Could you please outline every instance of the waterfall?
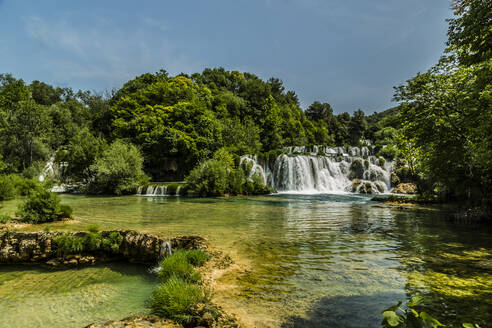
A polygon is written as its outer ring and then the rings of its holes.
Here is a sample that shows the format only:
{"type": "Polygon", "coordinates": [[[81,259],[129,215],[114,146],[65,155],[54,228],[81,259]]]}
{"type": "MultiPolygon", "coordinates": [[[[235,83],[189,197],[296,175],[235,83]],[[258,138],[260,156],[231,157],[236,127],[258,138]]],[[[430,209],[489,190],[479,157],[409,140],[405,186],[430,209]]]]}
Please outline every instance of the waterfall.
{"type": "Polygon", "coordinates": [[[51,156],[50,158],[43,169],[43,170],[38,179],[41,182],[43,182],[46,178],[51,177],[51,178],[55,176],[55,156],[51,156]]]}
{"type": "MultiPolygon", "coordinates": [[[[168,194],[168,189],[169,185],[160,183],[159,184],[155,184],[140,186],[137,188],[137,192],[136,195],[139,196],[153,196],[151,197],[160,196],[170,196],[172,195],[168,194]]],[[[175,190],[175,194],[174,192],[173,195],[178,196],[180,195],[180,190],[182,189],[182,185],[178,185],[175,190]]]]}
{"type": "Polygon", "coordinates": [[[274,160],[267,160],[248,155],[241,157],[240,165],[250,178],[257,176],[261,177],[265,183],[280,192],[321,193],[358,192],[363,193],[385,193],[390,191],[391,187],[390,179],[392,167],[392,162],[374,156],[368,147],[333,147],[315,146],[309,147],[298,146],[284,148],[283,153],[274,160]]]}
{"type": "Polygon", "coordinates": [[[172,254],[172,251],[171,242],[165,241],[167,242],[163,242],[160,249],[160,259],[165,258],[163,257],[168,256],[172,254]]]}

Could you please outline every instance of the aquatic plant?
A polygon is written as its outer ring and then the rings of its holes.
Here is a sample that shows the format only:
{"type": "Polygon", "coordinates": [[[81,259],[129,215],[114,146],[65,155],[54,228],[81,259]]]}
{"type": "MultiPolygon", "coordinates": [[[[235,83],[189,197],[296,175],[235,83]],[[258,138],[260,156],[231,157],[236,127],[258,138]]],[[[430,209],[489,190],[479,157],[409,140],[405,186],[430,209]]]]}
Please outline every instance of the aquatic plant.
{"type": "Polygon", "coordinates": [[[153,294],[150,300],[150,304],[152,312],[160,316],[166,317],[184,324],[189,324],[199,318],[197,314],[197,304],[205,304],[210,301],[210,297],[198,286],[175,275],[173,275],[158,287],[153,294]]]}
{"type": "Polygon", "coordinates": [[[423,328],[433,328],[443,326],[438,320],[434,318],[426,312],[417,312],[414,308],[422,303],[422,297],[418,296],[414,296],[407,302],[405,306],[402,306],[402,301],[399,301],[397,305],[392,306],[382,312],[383,317],[383,321],[382,323],[383,327],[399,327],[404,328],[408,327],[423,328]]]}
{"type": "Polygon", "coordinates": [[[178,250],[171,255],[167,257],[162,261],[160,265],[161,269],[159,272],[159,276],[161,281],[165,282],[173,276],[175,276],[181,279],[191,282],[198,282],[201,277],[199,272],[195,271],[193,267],[193,263],[200,263],[202,264],[207,260],[203,258],[207,255],[203,252],[198,250],[194,252],[186,250],[178,250]],[[204,254],[205,255],[201,255],[200,252],[204,254]]]}

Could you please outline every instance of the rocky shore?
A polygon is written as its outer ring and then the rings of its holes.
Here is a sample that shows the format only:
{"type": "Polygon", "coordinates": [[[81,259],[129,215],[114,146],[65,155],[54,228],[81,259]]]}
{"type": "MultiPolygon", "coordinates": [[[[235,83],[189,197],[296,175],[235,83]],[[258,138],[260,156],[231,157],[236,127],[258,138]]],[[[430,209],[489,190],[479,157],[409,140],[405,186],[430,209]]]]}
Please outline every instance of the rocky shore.
{"type": "Polygon", "coordinates": [[[177,249],[181,248],[188,249],[205,248],[205,240],[198,236],[182,236],[165,239],[149,234],[145,234],[130,230],[125,231],[117,230],[113,231],[104,231],[100,232],[101,237],[107,237],[116,232],[123,237],[119,246],[108,249],[102,247],[90,251],[85,249],[79,253],[69,254],[63,254],[56,242],[56,238],[63,235],[73,237],[86,238],[90,232],[79,232],[69,233],[44,231],[40,232],[22,232],[0,231],[0,264],[45,264],[53,266],[72,266],[87,265],[112,261],[127,261],[135,263],[146,263],[151,264],[155,263],[171,249],[177,249]]]}

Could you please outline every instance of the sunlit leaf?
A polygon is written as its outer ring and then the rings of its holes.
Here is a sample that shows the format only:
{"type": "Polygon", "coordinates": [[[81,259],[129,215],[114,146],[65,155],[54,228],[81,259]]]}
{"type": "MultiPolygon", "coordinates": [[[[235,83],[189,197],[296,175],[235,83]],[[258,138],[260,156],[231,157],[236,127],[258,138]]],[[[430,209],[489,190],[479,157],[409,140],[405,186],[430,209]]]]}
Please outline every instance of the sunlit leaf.
{"type": "Polygon", "coordinates": [[[383,322],[385,322],[392,327],[397,327],[399,324],[403,322],[403,320],[396,312],[392,311],[385,311],[382,313],[384,317],[383,322]]]}
{"type": "Polygon", "coordinates": [[[410,299],[410,300],[407,304],[407,306],[412,307],[416,306],[422,303],[422,299],[424,299],[420,296],[415,296],[410,299]]]}
{"type": "Polygon", "coordinates": [[[399,308],[402,303],[402,301],[398,301],[398,304],[390,307],[385,310],[384,310],[381,312],[384,316],[384,312],[389,311],[396,311],[398,308],[399,310],[399,308]]]}
{"type": "Polygon", "coordinates": [[[425,325],[425,327],[433,328],[441,326],[445,326],[442,324],[436,319],[431,316],[425,312],[421,312],[420,315],[420,317],[423,321],[425,325]]]}

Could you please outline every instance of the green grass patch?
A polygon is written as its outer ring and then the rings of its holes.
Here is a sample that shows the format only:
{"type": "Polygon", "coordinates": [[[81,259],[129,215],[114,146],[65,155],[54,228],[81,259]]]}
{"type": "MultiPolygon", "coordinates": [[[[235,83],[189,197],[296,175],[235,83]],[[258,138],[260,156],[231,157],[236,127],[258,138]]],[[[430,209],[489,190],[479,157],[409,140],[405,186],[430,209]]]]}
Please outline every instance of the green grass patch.
{"type": "Polygon", "coordinates": [[[202,265],[208,259],[208,255],[202,251],[198,250],[178,250],[163,260],[160,265],[161,269],[159,273],[160,280],[164,282],[174,276],[190,282],[196,282],[200,281],[200,273],[194,270],[194,265],[202,265]]]}
{"type": "Polygon", "coordinates": [[[189,324],[199,319],[196,305],[201,304],[205,304],[210,302],[210,298],[199,286],[181,278],[175,275],[174,274],[156,289],[150,301],[151,306],[153,313],[176,321],[185,324],[189,324]]]}

